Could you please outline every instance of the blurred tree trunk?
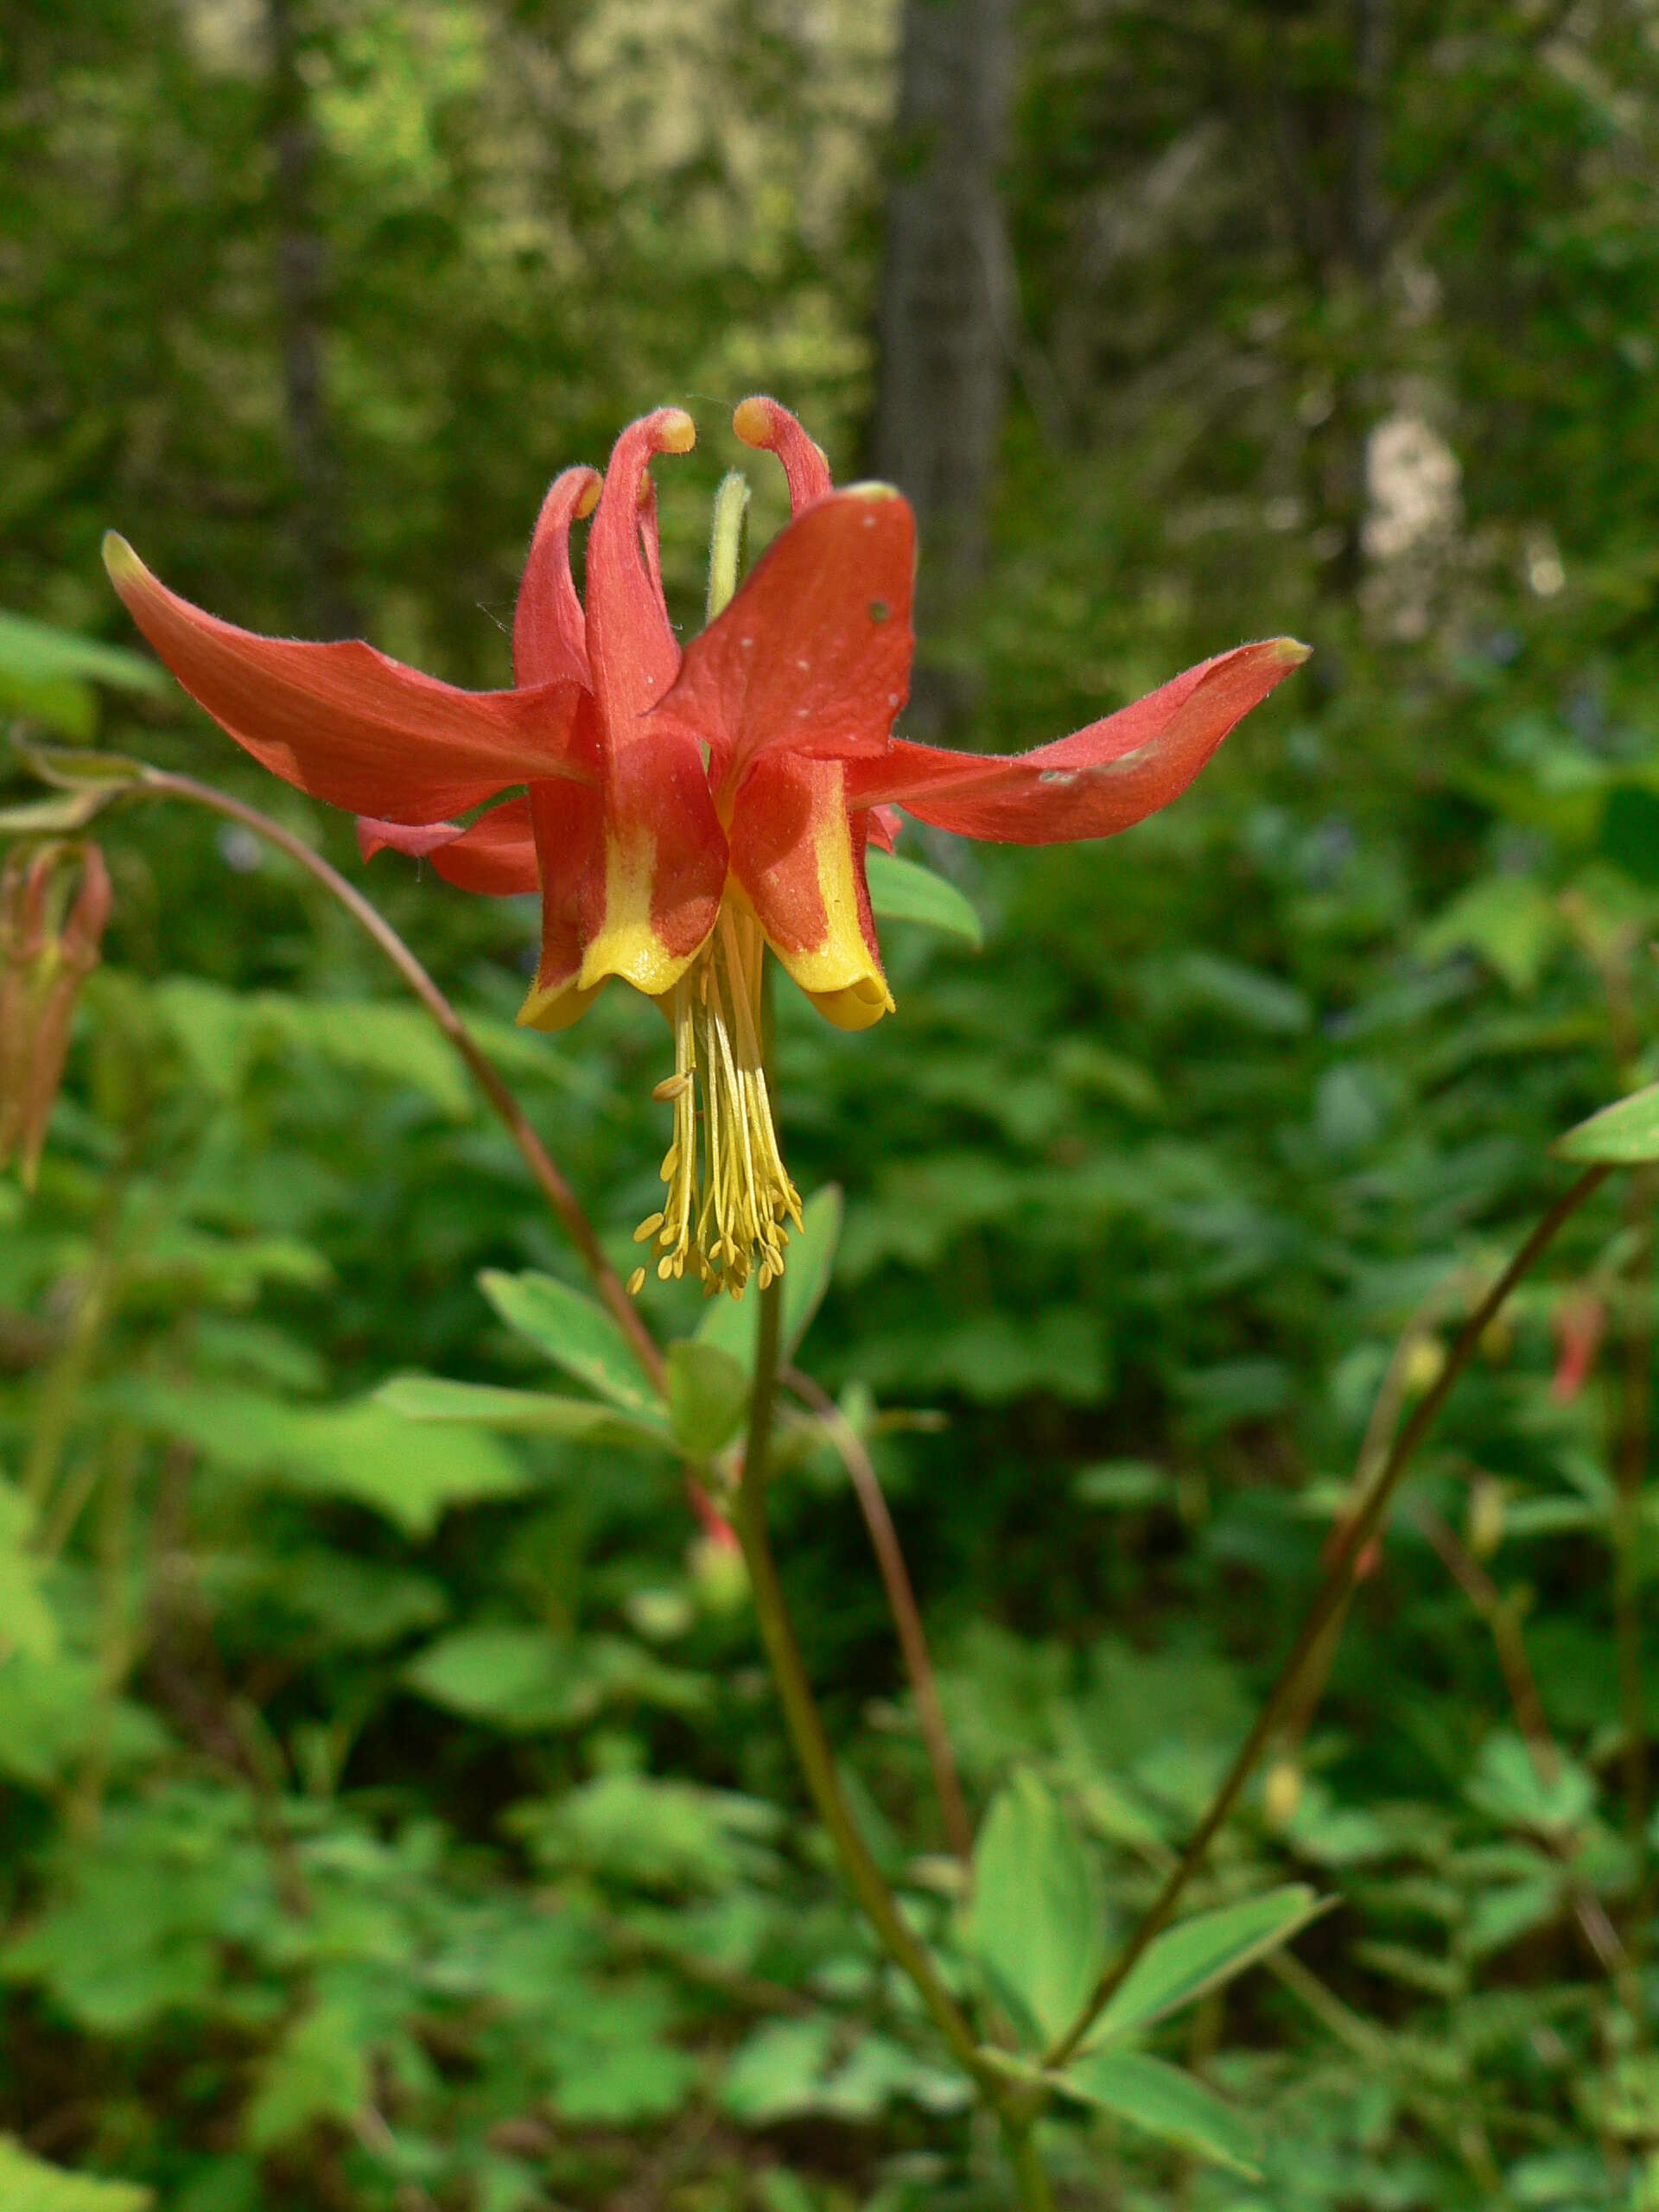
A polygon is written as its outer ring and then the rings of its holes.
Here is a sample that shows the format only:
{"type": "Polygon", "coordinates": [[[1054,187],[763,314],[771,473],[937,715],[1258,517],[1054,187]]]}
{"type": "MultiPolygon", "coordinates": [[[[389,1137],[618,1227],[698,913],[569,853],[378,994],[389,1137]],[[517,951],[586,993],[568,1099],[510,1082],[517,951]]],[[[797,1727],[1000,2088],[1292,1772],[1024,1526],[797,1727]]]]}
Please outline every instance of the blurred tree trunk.
{"type": "Polygon", "coordinates": [[[328,417],[322,365],[326,253],[314,199],[317,144],[301,60],[302,31],[297,15],[305,0],[265,0],[265,24],[270,66],[267,130],[275,167],[277,306],[288,445],[296,489],[295,531],[300,570],[309,601],[308,616],[318,632],[331,638],[355,635],[361,629],[351,590],[340,515],[339,474],[328,417]]]}
{"type": "MultiPolygon", "coordinates": [[[[918,623],[925,639],[982,577],[987,553],[987,511],[1004,414],[1011,296],[1009,251],[996,180],[1006,147],[1014,66],[1012,0],[907,0],[904,10],[895,174],[889,195],[880,311],[880,367],[874,442],[876,471],[901,487],[913,504],[926,548],[918,623]]],[[[908,721],[918,735],[936,734],[964,710],[963,683],[926,664],[918,667],[908,721]]]]}

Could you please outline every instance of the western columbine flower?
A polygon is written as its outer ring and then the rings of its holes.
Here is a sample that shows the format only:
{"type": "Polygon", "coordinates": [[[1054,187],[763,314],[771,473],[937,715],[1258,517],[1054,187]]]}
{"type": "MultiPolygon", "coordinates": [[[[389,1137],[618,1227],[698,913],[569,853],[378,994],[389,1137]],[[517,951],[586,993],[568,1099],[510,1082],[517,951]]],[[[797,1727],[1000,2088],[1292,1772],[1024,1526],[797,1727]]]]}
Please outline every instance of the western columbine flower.
{"type": "Polygon", "coordinates": [[[711,1288],[772,1278],[800,1203],[779,1154],[760,1047],[760,973],[766,946],[830,1021],[856,1030],[892,1010],[864,875],[868,840],[890,849],[899,808],[957,835],[1029,844],[1108,836],[1177,797],[1239,719],[1306,654],[1287,639],[1246,645],[1196,666],[1122,712],[1023,756],[969,755],[893,739],[912,655],[913,518],[904,499],[882,484],[834,490],[824,456],[781,405],[752,397],[736,410],[737,435],[782,461],[793,517],[735,594],[682,655],[664,605],[650,460],[693,446],[691,417],[664,407],[623,431],[605,474],[572,467],[552,484],[536,527],[514,613],[514,690],[467,694],[404,667],[361,643],[308,644],[257,637],[217,620],[163,588],[120,537],[105,540],[111,577],[140,627],[189,693],[247,750],[288,782],[356,814],[365,856],[384,846],[430,857],[439,874],[463,887],[493,893],[542,892],[542,956],[519,1020],[550,1030],[573,1021],[613,976],[661,1002],[675,1032],[675,1072],[657,1091],[675,1106],[664,1209],[642,1225],[664,1279],[690,1268],[711,1288]],[[569,531],[590,512],[584,607],[571,578],[569,531]],[[450,819],[524,787],[464,824],[450,819]]]}

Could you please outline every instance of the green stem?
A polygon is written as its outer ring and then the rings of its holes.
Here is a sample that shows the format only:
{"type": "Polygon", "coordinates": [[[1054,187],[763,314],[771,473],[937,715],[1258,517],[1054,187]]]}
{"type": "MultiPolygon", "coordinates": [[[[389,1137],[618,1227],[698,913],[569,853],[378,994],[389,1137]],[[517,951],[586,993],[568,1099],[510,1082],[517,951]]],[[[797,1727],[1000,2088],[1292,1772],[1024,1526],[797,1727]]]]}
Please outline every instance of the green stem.
{"type": "Polygon", "coordinates": [[[1623,1367],[1617,1458],[1618,1498],[1613,1523],[1613,1605],[1623,1738],[1622,1762],[1627,1833],[1636,1866],[1634,1889],[1637,1903],[1628,1929],[1630,1944],[1638,1955],[1649,1905],[1650,1878],[1648,1837],[1649,1785],[1639,1597],[1639,1549],[1642,1493],[1646,1471],[1651,1417],[1653,1228],[1655,1174],[1650,1167],[1633,1173],[1628,1184],[1627,1221],[1633,1243],[1624,1273],[1623,1367]]]}
{"type": "Polygon", "coordinates": [[[958,2062],[999,2111],[1007,2102],[1005,2087],[982,2057],[970,2024],[944,1986],[930,1955],[906,1922],[855,1821],[836,1775],[834,1755],[810,1685],[786,1605],[766,1527],[766,1492],[777,1394],[782,1291],[776,1282],[761,1294],[753,1389],[735,1522],[747,1563],[761,1636],[803,1777],[852,1891],[892,1959],[910,1979],[928,2012],[958,2062]]]}
{"type": "Polygon", "coordinates": [[[1037,2149],[1033,2125],[1028,2120],[1022,2123],[1004,2119],[1001,2124],[1004,2145],[1014,2171],[1021,2212],[1053,2212],[1053,2199],[1048,2177],[1037,2149]]]}
{"type": "Polygon", "coordinates": [[[1440,1375],[1395,1439],[1363,1507],[1350,1520],[1290,1652],[1264,1706],[1194,1834],[1127,1944],[1102,1977],[1077,2020],[1045,2056],[1046,2069],[1058,2069],[1069,2059],[1139,1960],[1168,1923],[1175,1906],[1234,1808],[1266,1745],[1298,1690],[1309,1660],[1318,1652],[1325,1630],[1348,1599],[1357,1561],[1379,1527],[1414,1455],[1503,1305],[1567,1221],[1609,1178],[1610,1166],[1592,1166],[1551,1206],[1465,1324],[1455,1339],[1440,1375]]]}

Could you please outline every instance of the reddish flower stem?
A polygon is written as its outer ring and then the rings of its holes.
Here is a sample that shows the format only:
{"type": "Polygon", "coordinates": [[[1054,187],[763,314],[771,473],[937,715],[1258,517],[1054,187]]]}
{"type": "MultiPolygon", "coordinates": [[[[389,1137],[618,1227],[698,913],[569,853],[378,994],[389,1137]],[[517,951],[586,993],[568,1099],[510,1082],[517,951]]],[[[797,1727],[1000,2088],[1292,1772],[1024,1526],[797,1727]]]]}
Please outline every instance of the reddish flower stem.
{"type": "Polygon", "coordinates": [[[926,1637],[904,1554],[874,1463],[855,1430],[833,1399],[813,1378],[791,1365],[780,1370],[785,1385],[820,1418],[841,1459],[866,1522],[899,1642],[950,1850],[965,1866],[972,1857],[972,1832],[949,1738],[926,1637]]]}
{"type": "Polygon", "coordinates": [[[238,823],[296,861],[328,892],[382,950],[464,1061],[524,1159],[534,1182],[553,1210],[653,1387],[661,1391],[664,1380],[664,1357],[600,1243],[596,1232],[574,1192],[548,1153],[516,1096],[473,1036],[462,1018],[404,939],[366,899],[324,858],[274,818],[204,782],[185,776],[146,767],[133,792],[188,800],[238,823]]]}

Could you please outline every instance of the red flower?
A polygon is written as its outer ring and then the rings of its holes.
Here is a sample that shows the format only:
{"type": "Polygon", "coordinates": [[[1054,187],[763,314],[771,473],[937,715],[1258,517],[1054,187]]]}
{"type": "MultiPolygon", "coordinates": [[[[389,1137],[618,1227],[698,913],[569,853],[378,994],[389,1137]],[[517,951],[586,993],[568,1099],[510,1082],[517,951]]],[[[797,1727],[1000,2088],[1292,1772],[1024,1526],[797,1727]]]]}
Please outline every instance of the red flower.
{"type": "Polygon", "coordinates": [[[791,415],[772,400],[753,397],[736,410],[738,435],[778,456],[787,474],[794,516],[725,609],[681,655],[663,596],[650,459],[693,445],[690,416],[662,408],[623,431],[606,473],[567,469],[547,493],[520,586],[513,631],[515,689],[474,695],[435,682],[357,642],[317,645],[259,638],[217,620],[163,588],[120,537],[105,540],[111,577],[142,630],[191,695],[249,752],[291,784],[359,815],[362,848],[426,855],[450,881],[484,893],[542,892],[542,958],[520,1020],[550,1030],[573,1020],[613,975],[669,1003],[676,1033],[675,1140],[664,1165],[666,1210],[643,1230],[658,1244],[658,1271],[740,1289],[756,1261],[768,1280],[799,1203],[779,1157],[758,1044],[760,970],[766,944],[828,1019],[859,1029],[892,1009],[864,878],[867,840],[890,846],[899,808],[957,834],[1027,844],[1096,837],[1124,830],[1179,795],[1240,718],[1306,655],[1287,639],[1247,645],[1198,665],[1121,713],[1023,756],[967,755],[893,739],[912,656],[913,518],[903,498],[880,484],[833,490],[825,459],[791,415]],[[590,512],[585,611],[571,578],[569,533],[590,512]],[[524,788],[463,826],[448,818],[524,788]]]}

